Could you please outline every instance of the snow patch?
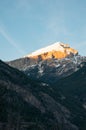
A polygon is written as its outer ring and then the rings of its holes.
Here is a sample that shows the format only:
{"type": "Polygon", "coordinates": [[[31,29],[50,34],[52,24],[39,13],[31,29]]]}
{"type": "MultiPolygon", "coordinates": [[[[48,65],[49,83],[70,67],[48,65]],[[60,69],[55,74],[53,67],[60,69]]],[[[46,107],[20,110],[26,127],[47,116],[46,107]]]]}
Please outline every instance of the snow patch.
{"type": "Polygon", "coordinates": [[[45,83],[41,83],[42,86],[49,86],[49,85],[45,83]]]}
{"type": "Polygon", "coordinates": [[[57,68],[62,65],[58,64],[54,66],[57,68]]]}
{"type": "Polygon", "coordinates": [[[66,66],[64,63],[63,68],[66,66]]]}
{"type": "Polygon", "coordinates": [[[43,71],[40,67],[39,72],[40,73],[41,73],[42,75],[43,71]]]}
{"type": "Polygon", "coordinates": [[[86,108],[86,103],[85,103],[82,105],[85,110],[86,108]]]}
{"type": "Polygon", "coordinates": [[[38,69],[40,70],[38,71],[42,76],[43,72],[43,68],[40,63],[38,69]]]}

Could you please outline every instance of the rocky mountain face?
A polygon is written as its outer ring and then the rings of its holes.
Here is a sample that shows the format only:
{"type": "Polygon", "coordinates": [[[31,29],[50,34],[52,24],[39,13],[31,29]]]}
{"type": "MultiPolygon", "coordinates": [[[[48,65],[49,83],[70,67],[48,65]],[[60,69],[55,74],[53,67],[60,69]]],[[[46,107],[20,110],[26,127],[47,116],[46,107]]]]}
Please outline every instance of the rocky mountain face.
{"type": "Polygon", "coordinates": [[[79,129],[77,125],[71,121],[71,115],[70,110],[55,99],[53,96],[54,93],[58,98],[58,92],[56,95],[56,90],[53,94],[54,90],[53,87],[41,82],[33,81],[35,80],[30,80],[25,74],[21,72],[16,69],[14,69],[6,64],[4,62],[0,61],[0,130],[48,130],[46,129],[53,130],[77,130],[79,129]]]}
{"type": "Polygon", "coordinates": [[[59,59],[52,59],[41,61],[39,63],[31,65],[32,66],[27,66],[23,71],[31,78],[42,81],[46,81],[44,82],[52,84],[54,83],[58,80],[64,77],[66,77],[70,75],[78,70],[80,66],[83,66],[83,62],[86,61],[86,59],[83,57],[78,56],[74,56],[72,57],[66,58],[58,60],[59,59]]]}
{"type": "Polygon", "coordinates": [[[9,65],[22,71],[30,77],[30,78],[38,80],[43,82],[45,81],[47,83],[54,83],[58,80],[62,78],[70,75],[75,72],[79,69],[79,66],[82,66],[82,62],[84,62],[86,61],[86,57],[83,57],[78,54],[78,51],[72,48],[67,44],[62,43],[58,42],[54,44],[53,44],[50,46],[46,47],[34,52],[33,53],[26,56],[22,58],[12,61],[8,62],[9,65]]]}

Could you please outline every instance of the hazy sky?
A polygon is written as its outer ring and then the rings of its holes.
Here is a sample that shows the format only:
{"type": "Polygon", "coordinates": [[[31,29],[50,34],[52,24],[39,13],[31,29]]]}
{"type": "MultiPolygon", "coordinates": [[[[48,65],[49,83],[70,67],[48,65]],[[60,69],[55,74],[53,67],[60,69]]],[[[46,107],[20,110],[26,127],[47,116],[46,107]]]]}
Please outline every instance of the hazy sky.
{"type": "Polygon", "coordinates": [[[86,55],[86,0],[0,0],[0,59],[5,60],[10,60],[15,59],[32,52],[38,49],[49,45],[55,42],[62,41],[60,42],[69,43],[73,48],[78,49],[81,55],[86,55]]]}

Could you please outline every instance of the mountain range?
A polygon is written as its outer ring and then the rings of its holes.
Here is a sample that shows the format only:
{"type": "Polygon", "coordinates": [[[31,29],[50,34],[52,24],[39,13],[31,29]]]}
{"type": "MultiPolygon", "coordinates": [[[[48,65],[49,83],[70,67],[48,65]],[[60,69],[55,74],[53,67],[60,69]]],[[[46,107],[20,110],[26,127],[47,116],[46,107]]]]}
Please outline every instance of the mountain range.
{"type": "Polygon", "coordinates": [[[86,130],[86,57],[83,57],[79,55],[78,51],[72,48],[67,44],[61,43],[62,42],[58,42],[51,45],[49,46],[32,53],[21,58],[13,61],[5,62],[0,61],[0,129],[3,130],[57,130],[86,130]]]}

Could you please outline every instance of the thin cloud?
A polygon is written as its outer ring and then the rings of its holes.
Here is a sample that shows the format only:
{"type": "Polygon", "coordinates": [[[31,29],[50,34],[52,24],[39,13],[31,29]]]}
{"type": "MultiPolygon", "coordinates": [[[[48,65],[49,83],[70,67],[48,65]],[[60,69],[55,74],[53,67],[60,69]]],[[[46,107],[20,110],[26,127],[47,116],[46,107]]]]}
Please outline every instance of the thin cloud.
{"type": "Polygon", "coordinates": [[[23,50],[18,46],[18,42],[17,44],[8,33],[1,27],[0,28],[0,34],[7,40],[9,44],[13,46],[20,54],[24,55],[24,50],[23,50]]]}

